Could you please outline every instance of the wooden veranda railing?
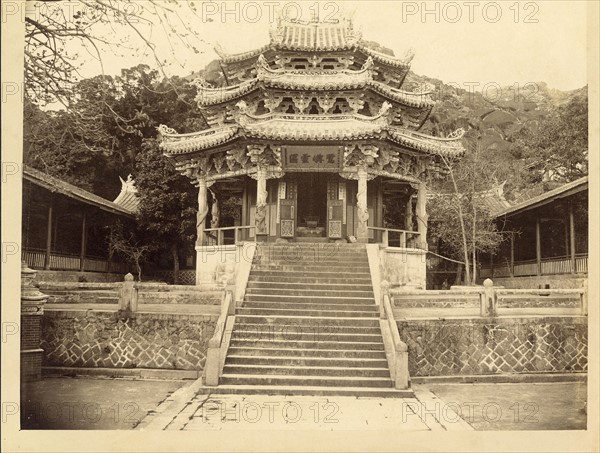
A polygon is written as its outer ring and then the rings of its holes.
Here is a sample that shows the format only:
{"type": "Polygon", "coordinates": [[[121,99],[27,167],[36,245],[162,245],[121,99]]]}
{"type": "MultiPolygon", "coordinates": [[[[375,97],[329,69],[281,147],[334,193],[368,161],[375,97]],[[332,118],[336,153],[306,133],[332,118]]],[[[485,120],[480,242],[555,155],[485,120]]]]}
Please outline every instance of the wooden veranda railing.
{"type": "Polygon", "coordinates": [[[538,260],[527,260],[514,262],[512,269],[510,263],[505,263],[492,266],[484,266],[480,271],[481,278],[496,277],[508,277],[512,276],[516,277],[525,276],[548,275],[571,274],[584,274],[588,272],[588,253],[576,254],[574,259],[570,256],[563,256],[546,258],[542,258],[538,264],[538,260]]]}
{"type": "Polygon", "coordinates": [[[112,272],[119,273],[125,273],[130,270],[130,266],[122,262],[110,261],[106,258],[91,256],[85,256],[82,264],[82,258],[78,255],[65,253],[51,252],[49,255],[46,250],[28,248],[22,251],[22,260],[26,262],[29,267],[33,269],[39,269],[69,271],[103,272],[104,273],[112,272]]]}

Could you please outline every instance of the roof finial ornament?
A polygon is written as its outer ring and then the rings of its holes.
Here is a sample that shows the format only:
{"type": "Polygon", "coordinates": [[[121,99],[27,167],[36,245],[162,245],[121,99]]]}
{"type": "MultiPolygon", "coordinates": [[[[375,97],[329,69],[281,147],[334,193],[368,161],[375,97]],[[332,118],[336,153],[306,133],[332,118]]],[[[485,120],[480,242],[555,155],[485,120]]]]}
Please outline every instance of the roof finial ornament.
{"type": "Polygon", "coordinates": [[[392,107],[392,104],[387,101],[384,101],[379,111],[379,115],[381,116],[385,116],[388,114],[392,107]]]}
{"type": "Polygon", "coordinates": [[[248,109],[248,105],[247,104],[244,100],[240,100],[237,104],[236,102],[236,107],[238,108],[241,113],[247,113],[248,109]]]}
{"type": "Polygon", "coordinates": [[[269,64],[264,55],[265,54],[260,54],[257,59],[256,64],[256,68],[258,72],[262,71],[263,70],[269,70],[270,68],[269,64]]]}
{"type": "Polygon", "coordinates": [[[374,68],[374,64],[373,59],[371,56],[368,56],[367,60],[365,62],[362,67],[363,72],[365,70],[370,71],[374,68]]]}
{"type": "Polygon", "coordinates": [[[177,131],[174,129],[167,126],[163,124],[160,124],[157,128],[158,132],[162,135],[166,135],[177,134],[177,131]]]}
{"type": "Polygon", "coordinates": [[[466,131],[462,128],[458,128],[458,129],[448,134],[447,138],[452,139],[458,139],[462,138],[465,132],[466,131]]]}

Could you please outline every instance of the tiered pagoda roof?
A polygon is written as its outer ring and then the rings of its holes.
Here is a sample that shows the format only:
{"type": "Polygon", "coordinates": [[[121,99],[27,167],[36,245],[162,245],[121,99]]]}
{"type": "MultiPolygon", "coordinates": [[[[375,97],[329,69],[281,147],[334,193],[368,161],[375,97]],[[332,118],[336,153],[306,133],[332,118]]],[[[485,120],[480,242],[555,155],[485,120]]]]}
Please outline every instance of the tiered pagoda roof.
{"type": "Polygon", "coordinates": [[[458,131],[445,138],[432,137],[418,132],[435,104],[430,96],[432,87],[423,86],[414,91],[402,90],[402,83],[409,70],[412,54],[400,59],[374,50],[347,19],[336,23],[279,21],[270,34],[270,43],[253,51],[228,56],[218,48],[226,85],[215,88],[202,79],[195,81],[198,89],[197,102],[211,128],[183,135],[165,126],[159,127],[164,153],[179,162],[254,141],[321,143],[326,142],[345,145],[354,140],[368,140],[387,143],[412,155],[433,155],[458,156],[464,151],[461,144],[462,132],[458,131]]]}

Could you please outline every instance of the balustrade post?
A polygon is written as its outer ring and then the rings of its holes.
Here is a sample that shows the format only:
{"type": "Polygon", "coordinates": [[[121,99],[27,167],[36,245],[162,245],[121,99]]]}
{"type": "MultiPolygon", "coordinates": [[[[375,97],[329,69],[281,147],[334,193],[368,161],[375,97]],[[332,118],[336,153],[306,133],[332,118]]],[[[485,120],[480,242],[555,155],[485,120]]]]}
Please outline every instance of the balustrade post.
{"type": "Polygon", "coordinates": [[[389,245],[389,232],[387,229],[382,231],[382,241],[385,247],[388,247],[389,245]]]}
{"type": "Polygon", "coordinates": [[[119,310],[128,310],[134,313],[137,311],[138,299],[138,290],[135,284],[133,275],[129,273],[125,275],[124,280],[119,295],[119,310]]]}
{"type": "Polygon", "coordinates": [[[395,366],[395,388],[401,390],[405,390],[409,388],[409,381],[408,348],[407,344],[401,341],[399,345],[396,345],[396,355],[394,364],[395,366]]]}
{"type": "Polygon", "coordinates": [[[480,315],[483,317],[496,315],[496,296],[495,291],[493,287],[493,281],[488,278],[483,282],[483,291],[480,295],[480,315]]]}
{"type": "Polygon", "coordinates": [[[580,294],[581,312],[582,316],[587,316],[588,314],[588,296],[587,291],[588,290],[584,289],[583,290],[580,294]]]}

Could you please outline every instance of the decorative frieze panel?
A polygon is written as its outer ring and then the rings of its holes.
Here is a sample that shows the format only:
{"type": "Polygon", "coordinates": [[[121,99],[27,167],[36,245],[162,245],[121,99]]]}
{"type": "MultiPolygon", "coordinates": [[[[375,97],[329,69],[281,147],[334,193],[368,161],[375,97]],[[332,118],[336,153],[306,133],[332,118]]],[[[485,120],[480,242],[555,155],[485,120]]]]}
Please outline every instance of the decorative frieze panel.
{"type": "Polygon", "coordinates": [[[328,237],[334,239],[338,239],[342,237],[342,221],[338,220],[329,220],[328,223],[328,233],[329,231],[328,237]]]}
{"type": "Polygon", "coordinates": [[[281,220],[280,225],[280,233],[281,237],[287,238],[290,237],[294,237],[294,220],[281,220]]]}

